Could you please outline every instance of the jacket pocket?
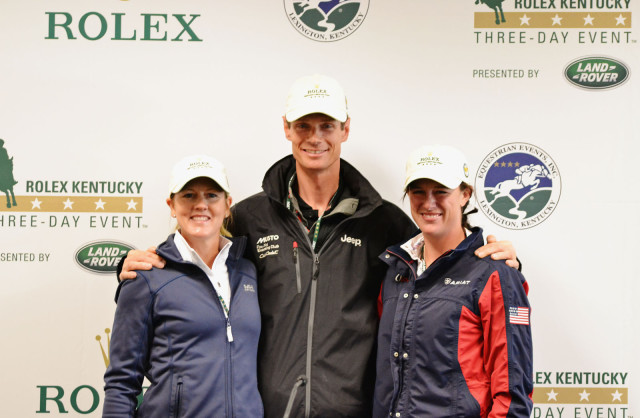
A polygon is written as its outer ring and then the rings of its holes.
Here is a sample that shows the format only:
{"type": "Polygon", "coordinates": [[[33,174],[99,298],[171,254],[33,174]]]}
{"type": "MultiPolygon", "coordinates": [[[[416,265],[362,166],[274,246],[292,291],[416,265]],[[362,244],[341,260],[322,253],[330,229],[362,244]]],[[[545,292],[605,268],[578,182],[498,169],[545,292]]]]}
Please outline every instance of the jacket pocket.
{"type": "Polygon", "coordinates": [[[296,275],[297,293],[300,294],[301,292],[301,286],[300,269],[298,253],[298,245],[296,241],[294,241],[293,244],[293,260],[295,265],[296,275]]]}
{"type": "Polygon", "coordinates": [[[175,386],[175,396],[173,406],[173,412],[172,417],[179,418],[181,415],[183,388],[183,382],[182,377],[178,377],[177,382],[175,386]]]}

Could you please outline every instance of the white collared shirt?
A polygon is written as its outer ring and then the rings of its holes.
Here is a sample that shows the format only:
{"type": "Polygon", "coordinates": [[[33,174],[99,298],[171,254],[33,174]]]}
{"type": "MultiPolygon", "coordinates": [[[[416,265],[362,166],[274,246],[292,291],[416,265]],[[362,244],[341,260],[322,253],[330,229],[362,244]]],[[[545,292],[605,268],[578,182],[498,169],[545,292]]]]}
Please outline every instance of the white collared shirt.
{"type": "MultiPolygon", "coordinates": [[[[417,276],[420,276],[427,268],[423,255],[424,241],[424,237],[422,233],[420,233],[401,245],[401,248],[407,252],[412,259],[417,261],[418,263],[416,270],[417,276]]],[[[469,236],[472,232],[465,228],[464,227],[465,237],[469,236]]]]}
{"type": "MultiPolygon", "coordinates": [[[[211,268],[208,267],[195,250],[193,250],[184,238],[177,230],[174,237],[174,242],[183,260],[183,261],[193,263],[203,270],[211,282],[216,292],[222,299],[228,308],[230,309],[231,292],[228,272],[226,262],[232,242],[226,238],[220,235],[219,252],[215,259],[211,268]]],[[[223,309],[226,317],[228,316],[227,311],[223,309]]]]}

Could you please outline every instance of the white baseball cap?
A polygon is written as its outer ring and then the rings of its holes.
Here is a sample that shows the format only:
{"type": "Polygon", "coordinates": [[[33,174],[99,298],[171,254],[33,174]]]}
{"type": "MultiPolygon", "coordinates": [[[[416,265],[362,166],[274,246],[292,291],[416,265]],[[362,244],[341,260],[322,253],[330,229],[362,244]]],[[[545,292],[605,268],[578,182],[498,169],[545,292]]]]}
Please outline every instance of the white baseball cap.
{"type": "Polygon", "coordinates": [[[290,88],[286,103],[285,119],[289,122],[294,121],[306,115],[317,113],[325,114],[340,122],[345,122],[348,118],[347,101],[343,90],[339,83],[334,79],[325,75],[313,74],[315,75],[300,77],[290,88]]]}
{"type": "Polygon", "coordinates": [[[457,149],[449,146],[437,145],[426,145],[412,151],[406,164],[406,174],[404,186],[405,191],[410,182],[420,179],[431,179],[441,184],[450,189],[454,189],[460,186],[461,182],[469,183],[469,169],[465,156],[457,149]]]}
{"type": "Polygon", "coordinates": [[[222,163],[215,159],[206,155],[194,155],[183,158],[173,168],[169,185],[169,192],[170,194],[179,192],[190,180],[200,177],[204,177],[209,178],[217,183],[225,192],[230,193],[226,171],[222,163]]]}

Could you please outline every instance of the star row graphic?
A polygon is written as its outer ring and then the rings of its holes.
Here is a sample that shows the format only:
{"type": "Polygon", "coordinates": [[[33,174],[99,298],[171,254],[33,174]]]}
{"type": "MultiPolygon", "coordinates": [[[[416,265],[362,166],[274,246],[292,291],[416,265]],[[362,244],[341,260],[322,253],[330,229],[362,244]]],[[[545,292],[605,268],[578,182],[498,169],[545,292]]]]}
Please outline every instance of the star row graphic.
{"type": "Polygon", "coordinates": [[[619,388],[591,387],[587,388],[565,387],[537,387],[536,385],[533,396],[533,400],[535,404],[628,404],[628,388],[619,388]]]}
{"type": "Polygon", "coordinates": [[[497,168],[500,167],[504,168],[505,167],[511,168],[513,167],[517,168],[520,167],[520,163],[518,162],[506,162],[502,161],[504,162],[496,162],[492,165],[497,168]]]}
{"type": "Polygon", "coordinates": [[[575,29],[579,28],[586,29],[631,29],[632,12],[627,12],[523,12],[525,13],[512,12],[504,13],[505,21],[497,25],[496,22],[496,15],[492,12],[476,12],[474,15],[474,28],[490,29],[513,28],[552,28],[575,29]]]}
{"type": "Polygon", "coordinates": [[[16,196],[16,204],[8,208],[0,205],[0,212],[71,212],[75,213],[82,212],[88,212],[93,213],[97,212],[110,213],[142,213],[143,201],[143,197],[123,197],[101,196],[16,196]]]}

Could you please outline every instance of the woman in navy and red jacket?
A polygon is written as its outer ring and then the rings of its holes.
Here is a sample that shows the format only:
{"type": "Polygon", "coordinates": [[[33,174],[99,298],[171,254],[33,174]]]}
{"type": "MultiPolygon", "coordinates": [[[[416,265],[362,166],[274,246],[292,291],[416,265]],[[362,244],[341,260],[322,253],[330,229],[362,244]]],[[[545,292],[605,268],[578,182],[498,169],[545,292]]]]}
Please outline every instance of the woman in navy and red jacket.
{"type": "Polygon", "coordinates": [[[468,182],[468,168],[464,156],[456,149],[445,146],[427,146],[414,151],[408,160],[405,189],[410,201],[412,215],[421,231],[404,244],[388,248],[380,257],[389,267],[381,290],[382,312],[378,337],[377,370],[373,417],[529,417],[532,409],[532,345],[530,325],[530,308],[527,298],[528,285],[521,274],[501,261],[477,258],[473,252],[483,244],[482,229],[469,227],[464,212],[473,191],[468,182]]]}

